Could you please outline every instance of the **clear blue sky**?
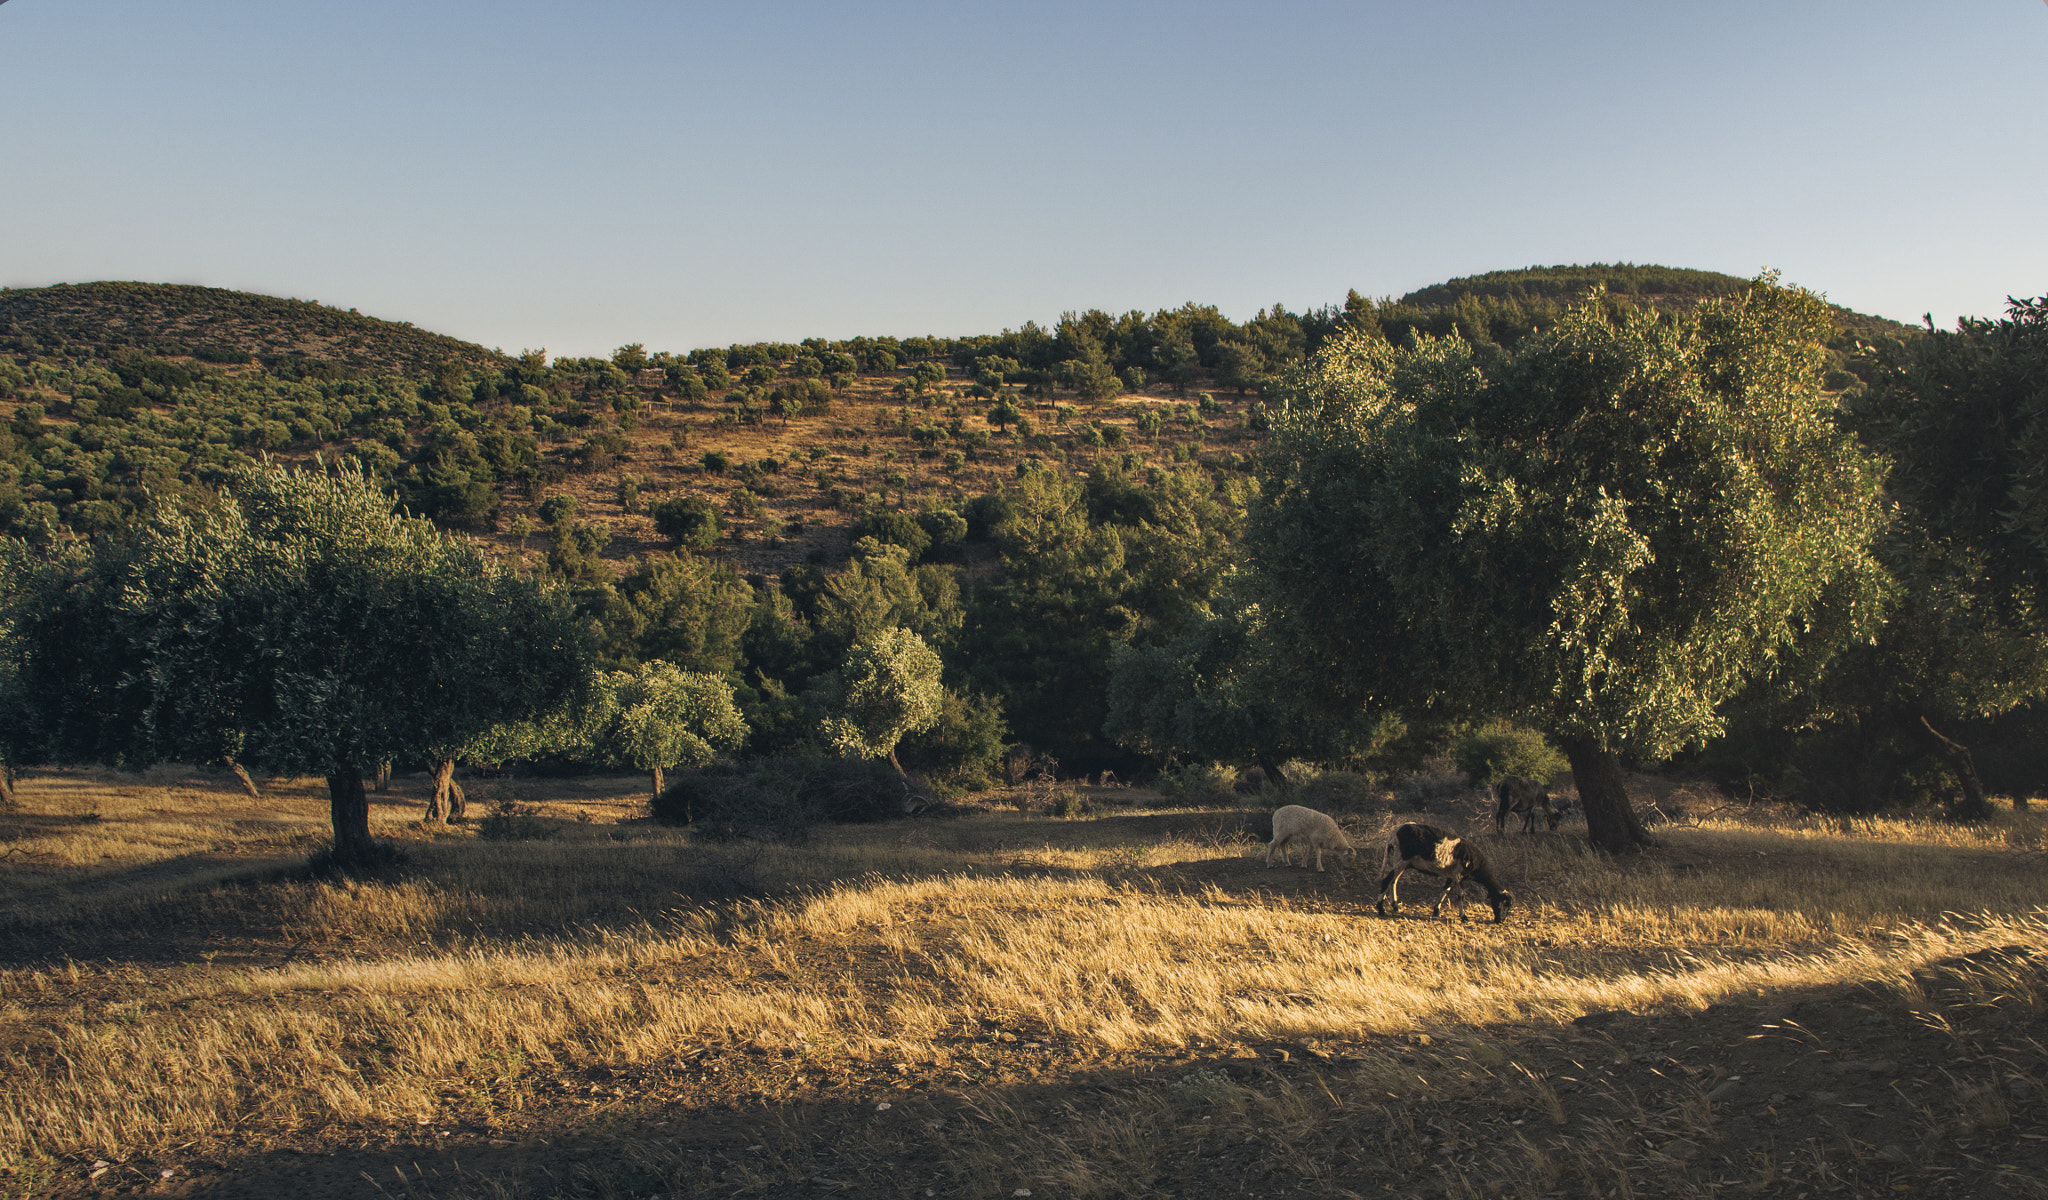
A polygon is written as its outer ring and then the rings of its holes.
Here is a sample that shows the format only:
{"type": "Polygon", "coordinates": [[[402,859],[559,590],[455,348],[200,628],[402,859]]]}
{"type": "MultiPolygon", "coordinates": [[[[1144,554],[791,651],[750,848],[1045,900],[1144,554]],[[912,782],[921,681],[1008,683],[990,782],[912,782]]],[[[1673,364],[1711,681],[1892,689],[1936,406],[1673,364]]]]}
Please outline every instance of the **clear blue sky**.
{"type": "Polygon", "coordinates": [[[1820,0],[1676,4],[1625,0],[1441,0],[1437,3],[911,3],[385,0],[324,4],[245,0],[13,0],[0,7],[0,284],[117,279],[201,283],[319,300],[505,348],[600,354],[631,340],[659,349],[820,335],[990,332],[1071,309],[1150,310],[1198,299],[1241,319],[1275,300],[1299,310],[1361,293],[1393,295],[1457,275],[1536,264],[1626,260],[1750,273],[1765,265],[1850,307],[1907,320],[2000,314],[2006,295],[2048,293],[2048,141],[2038,83],[2048,75],[2048,5],[2038,0],[1820,0]]]}

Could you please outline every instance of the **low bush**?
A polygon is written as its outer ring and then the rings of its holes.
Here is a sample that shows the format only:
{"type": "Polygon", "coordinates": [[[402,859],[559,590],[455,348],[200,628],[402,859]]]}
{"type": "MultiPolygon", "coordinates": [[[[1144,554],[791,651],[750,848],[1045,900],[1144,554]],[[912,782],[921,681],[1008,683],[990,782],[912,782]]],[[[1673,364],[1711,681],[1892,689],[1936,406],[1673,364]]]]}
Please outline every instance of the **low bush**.
{"type": "Polygon", "coordinates": [[[497,803],[478,823],[478,834],[482,839],[497,841],[535,841],[552,839],[560,830],[556,824],[541,816],[535,807],[518,805],[509,798],[497,803]]]}
{"type": "Polygon", "coordinates": [[[1156,784],[1157,789],[1163,794],[1190,805],[1233,804],[1235,800],[1234,786],[1237,776],[1236,769],[1214,763],[1191,763],[1168,769],[1160,774],[1156,784]]]}
{"type": "Polygon", "coordinates": [[[871,822],[903,815],[911,788],[887,763],[801,753],[753,760],[745,764],[723,761],[677,775],[650,805],[651,816],[664,823],[689,825],[698,836],[713,840],[743,839],[799,843],[807,839],[811,828],[819,824],[871,822]]]}
{"type": "Polygon", "coordinates": [[[1405,774],[1398,780],[1394,789],[1398,800],[1404,808],[1417,812],[1427,811],[1431,804],[1452,800],[1464,794],[1471,786],[1468,777],[1447,759],[1437,757],[1426,761],[1420,769],[1405,774]]]}
{"type": "Polygon", "coordinates": [[[1563,754],[1553,746],[1537,731],[1506,723],[1496,723],[1461,738],[1454,745],[1452,756],[1458,768],[1476,785],[1490,785],[1505,776],[1519,776],[1543,785],[1570,768],[1563,754]]]}
{"type": "Polygon", "coordinates": [[[1294,785],[1292,802],[1321,811],[1342,811],[1357,808],[1369,802],[1377,794],[1370,778],[1359,773],[1328,769],[1294,785]]]}
{"type": "Polygon", "coordinates": [[[970,692],[961,693],[949,688],[943,691],[939,722],[932,729],[904,737],[897,754],[907,769],[923,773],[933,794],[944,799],[997,786],[1010,732],[998,699],[970,692]]]}

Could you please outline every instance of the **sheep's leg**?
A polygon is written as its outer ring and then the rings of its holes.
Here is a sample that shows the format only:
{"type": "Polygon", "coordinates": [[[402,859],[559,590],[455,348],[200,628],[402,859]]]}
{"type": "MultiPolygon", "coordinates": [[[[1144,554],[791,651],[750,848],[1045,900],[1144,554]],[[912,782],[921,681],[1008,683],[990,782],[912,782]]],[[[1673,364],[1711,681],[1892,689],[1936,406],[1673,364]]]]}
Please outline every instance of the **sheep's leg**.
{"type": "Polygon", "coordinates": [[[1324,871],[1323,860],[1323,846],[1319,841],[1315,848],[1315,860],[1316,870],[1320,873],[1324,871]]]}
{"type": "Polygon", "coordinates": [[[1399,915],[1398,880],[1405,867],[1398,866],[1384,875],[1380,883],[1380,894],[1376,909],[1381,916],[1389,915],[1389,904],[1391,899],[1392,915],[1399,915]]]}
{"type": "Polygon", "coordinates": [[[1444,901],[1450,897],[1453,890],[1456,886],[1456,880],[1447,878],[1443,889],[1439,894],[1433,909],[1433,916],[1441,918],[1444,901]]]}

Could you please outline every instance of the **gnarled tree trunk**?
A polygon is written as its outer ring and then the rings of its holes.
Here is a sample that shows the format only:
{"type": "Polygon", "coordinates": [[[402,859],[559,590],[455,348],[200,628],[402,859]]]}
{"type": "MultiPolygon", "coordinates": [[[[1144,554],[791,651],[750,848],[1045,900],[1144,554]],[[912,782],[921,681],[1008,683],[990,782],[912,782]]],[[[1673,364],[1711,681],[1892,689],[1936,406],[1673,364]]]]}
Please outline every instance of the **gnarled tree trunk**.
{"type": "Polygon", "coordinates": [[[1267,785],[1276,786],[1286,782],[1278,756],[1269,751],[1261,750],[1254,754],[1255,761],[1264,774],[1267,785]]]}
{"type": "Polygon", "coordinates": [[[349,765],[326,777],[330,795],[331,815],[335,841],[335,856],[338,861],[353,861],[367,856],[375,847],[368,828],[368,799],[361,770],[358,766],[349,765]]]}
{"type": "Polygon", "coordinates": [[[230,771],[235,775],[246,794],[252,798],[260,799],[261,795],[255,783],[243,765],[230,757],[223,761],[230,771]]]}
{"type": "Polygon", "coordinates": [[[1959,821],[1977,821],[1989,817],[1990,809],[1983,785],[1974,763],[1974,758],[1968,747],[1947,737],[1934,727],[1924,713],[1918,721],[1930,737],[1929,748],[1948,766],[1959,782],[1962,794],[1960,800],[1948,806],[1948,818],[1959,821]]]}
{"type": "Polygon", "coordinates": [[[452,758],[436,761],[434,769],[434,787],[422,819],[429,823],[444,823],[454,815],[451,803],[451,791],[455,790],[452,778],[455,763],[452,758]]]}
{"type": "Polygon", "coordinates": [[[379,794],[388,793],[392,771],[392,763],[388,760],[383,760],[378,763],[374,778],[374,791],[379,794]]]}
{"type": "Polygon", "coordinates": [[[1588,828],[1589,842],[1596,848],[1612,852],[1628,852],[1653,843],[1638,819],[1626,792],[1618,756],[1591,737],[1576,735],[1557,739],[1572,768],[1588,828]]]}

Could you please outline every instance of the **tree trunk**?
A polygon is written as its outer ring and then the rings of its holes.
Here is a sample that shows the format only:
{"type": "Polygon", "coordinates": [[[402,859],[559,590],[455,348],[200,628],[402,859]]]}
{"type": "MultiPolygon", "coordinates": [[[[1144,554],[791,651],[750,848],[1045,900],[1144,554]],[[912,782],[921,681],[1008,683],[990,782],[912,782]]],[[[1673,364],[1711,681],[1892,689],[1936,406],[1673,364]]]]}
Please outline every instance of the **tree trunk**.
{"type": "Polygon", "coordinates": [[[1278,785],[1285,782],[1279,761],[1271,752],[1261,750],[1254,754],[1255,761],[1264,774],[1268,785],[1278,785]]]}
{"type": "Polygon", "coordinates": [[[1627,795],[1617,755],[1592,738],[1581,735],[1557,739],[1571,766],[1587,824],[1589,841],[1595,848],[1615,853],[1633,851],[1653,841],[1637,818],[1627,795]]]}
{"type": "Polygon", "coordinates": [[[661,766],[657,765],[652,768],[653,788],[653,796],[658,799],[664,789],[664,772],[661,766]]]}
{"type": "Polygon", "coordinates": [[[237,778],[246,794],[251,798],[260,799],[261,795],[256,785],[244,766],[232,758],[224,759],[225,764],[237,778]]]}
{"type": "Polygon", "coordinates": [[[887,756],[890,763],[898,773],[899,775],[907,780],[907,773],[901,765],[897,757],[895,748],[892,746],[889,751],[887,756]]]}
{"type": "Polygon", "coordinates": [[[368,800],[360,767],[352,764],[326,777],[330,794],[331,816],[334,831],[336,860],[353,861],[364,857],[375,847],[368,828],[368,800]]]}
{"type": "Polygon", "coordinates": [[[466,820],[467,811],[466,794],[460,782],[451,778],[449,785],[448,816],[451,821],[466,820]]]}
{"type": "Polygon", "coordinates": [[[15,805],[14,786],[14,774],[11,765],[0,765],[0,808],[12,809],[15,805]]]}
{"type": "Polygon", "coordinates": [[[1949,806],[1948,815],[1952,821],[1976,821],[1988,818],[1990,810],[1981,779],[1974,764],[1974,759],[1968,747],[1947,737],[1936,729],[1923,713],[1919,718],[1921,725],[1931,737],[1930,747],[1949,767],[1961,786],[1962,794],[1960,801],[1949,806]]]}
{"type": "Polygon", "coordinates": [[[433,790],[423,818],[428,823],[445,823],[451,814],[450,803],[450,793],[454,763],[454,759],[442,759],[435,763],[433,790]]]}
{"type": "Polygon", "coordinates": [[[388,760],[382,760],[377,766],[374,778],[374,791],[379,794],[388,793],[392,772],[392,763],[388,760]]]}

